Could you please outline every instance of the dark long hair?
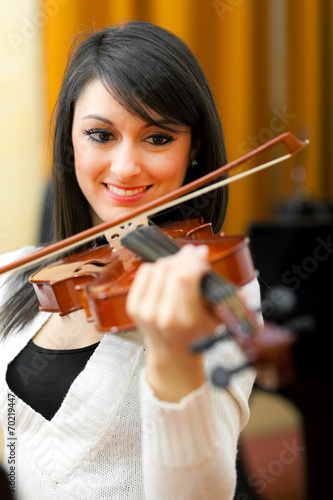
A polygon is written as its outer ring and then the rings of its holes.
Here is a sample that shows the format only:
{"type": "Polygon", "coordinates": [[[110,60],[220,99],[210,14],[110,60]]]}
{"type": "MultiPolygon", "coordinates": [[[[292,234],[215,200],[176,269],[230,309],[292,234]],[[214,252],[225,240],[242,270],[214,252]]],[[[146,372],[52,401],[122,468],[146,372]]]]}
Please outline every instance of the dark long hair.
{"type": "MultiPolygon", "coordinates": [[[[55,233],[58,240],[92,227],[90,207],[78,184],[75,172],[72,139],[72,125],[75,105],[84,88],[96,77],[124,108],[151,124],[155,123],[151,111],[157,113],[171,124],[179,124],[191,127],[193,143],[200,145],[196,158],[198,165],[187,169],[185,183],[212,171],[226,163],[226,155],[221,123],[210,87],[198,62],[192,52],[182,40],[167,30],[147,22],[136,21],[122,25],[112,26],[91,34],[78,37],[72,47],[53,117],[53,182],[55,201],[55,233]]],[[[177,208],[177,215],[185,217],[192,214],[199,214],[212,223],[214,231],[220,230],[225,217],[228,195],[228,188],[222,188],[177,208]]],[[[24,283],[20,291],[20,311],[16,310],[18,298],[8,302],[1,315],[6,332],[17,326],[22,329],[38,311],[38,303],[34,303],[32,285],[24,283]]]]}

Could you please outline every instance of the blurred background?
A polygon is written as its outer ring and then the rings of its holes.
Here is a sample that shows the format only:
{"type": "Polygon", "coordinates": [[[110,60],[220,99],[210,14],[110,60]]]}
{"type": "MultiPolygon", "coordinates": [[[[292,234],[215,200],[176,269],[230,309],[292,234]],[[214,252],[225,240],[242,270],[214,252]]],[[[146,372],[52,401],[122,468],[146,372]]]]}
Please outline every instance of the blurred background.
{"type": "MultiPolygon", "coordinates": [[[[0,3],[0,142],[1,164],[0,201],[0,253],[38,242],[43,199],[50,174],[49,120],[56,99],[72,38],[80,32],[99,28],[122,21],[137,19],[151,21],[178,34],[193,50],[205,72],[216,98],[224,129],[229,161],[233,160],[285,131],[290,131],[300,138],[310,140],[310,145],[297,156],[282,164],[231,185],[229,208],[224,230],[227,234],[248,233],[253,224],[270,219],[276,212],[276,207],[300,198],[326,204],[331,203],[333,196],[332,148],[333,106],[331,91],[333,80],[332,54],[333,50],[333,2],[325,0],[95,0],[18,0],[0,3]]],[[[306,450],[302,446],[302,414],[296,406],[282,395],[255,391],[252,400],[252,417],[243,437],[246,481],[260,498],[294,500],[305,498],[306,478],[306,450]],[[281,460],[288,453],[289,460],[281,460]]],[[[249,493],[239,493],[238,500],[250,498],[249,493]]]]}

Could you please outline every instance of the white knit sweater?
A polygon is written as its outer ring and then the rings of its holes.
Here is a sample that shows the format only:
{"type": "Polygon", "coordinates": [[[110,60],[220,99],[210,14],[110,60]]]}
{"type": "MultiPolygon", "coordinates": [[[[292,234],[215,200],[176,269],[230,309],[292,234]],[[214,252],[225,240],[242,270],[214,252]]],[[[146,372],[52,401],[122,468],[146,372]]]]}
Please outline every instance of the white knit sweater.
{"type": "MultiPolygon", "coordinates": [[[[4,467],[11,472],[17,500],[128,500],[224,500],[233,498],[236,477],[235,464],[238,436],[249,417],[248,402],[254,378],[253,370],[248,370],[234,377],[228,390],[216,389],[207,383],[178,403],[166,403],[155,398],[144,377],[144,349],[142,336],[137,330],[119,335],[106,334],[82,371],[73,383],[56,415],[49,421],[18,398],[12,396],[5,379],[7,367],[49,317],[49,313],[39,313],[24,331],[12,335],[0,345],[0,419],[5,438],[5,450],[4,467]]],[[[205,355],[208,374],[217,363],[231,368],[242,361],[242,355],[232,341],[217,345],[205,355]]],[[[245,287],[250,307],[257,307],[259,302],[258,282],[254,281],[245,287]]],[[[32,250],[27,248],[18,253],[2,256],[0,266],[32,250]]],[[[36,360],[36,370],[45,365],[45,360],[36,360]]],[[[0,292],[7,294],[3,287],[0,292]]]]}

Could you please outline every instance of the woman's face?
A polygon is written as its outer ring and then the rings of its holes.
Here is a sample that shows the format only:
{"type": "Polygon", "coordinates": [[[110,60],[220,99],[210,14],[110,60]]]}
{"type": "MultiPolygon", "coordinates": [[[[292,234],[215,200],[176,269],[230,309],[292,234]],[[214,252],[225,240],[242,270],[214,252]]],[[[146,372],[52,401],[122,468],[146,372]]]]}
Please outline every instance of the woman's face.
{"type": "Polygon", "coordinates": [[[192,155],[191,144],[191,131],[189,127],[172,125],[164,121],[157,115],[153,117],[161,120],[160,126],[152,126],[123,108],[110,94],[97,78],[85,87],[76,104],[72,129],[76,176],[81,190],[92,208],[95,223],[112,220],[117,216],[122,215],[181,186],[192,155]]]}

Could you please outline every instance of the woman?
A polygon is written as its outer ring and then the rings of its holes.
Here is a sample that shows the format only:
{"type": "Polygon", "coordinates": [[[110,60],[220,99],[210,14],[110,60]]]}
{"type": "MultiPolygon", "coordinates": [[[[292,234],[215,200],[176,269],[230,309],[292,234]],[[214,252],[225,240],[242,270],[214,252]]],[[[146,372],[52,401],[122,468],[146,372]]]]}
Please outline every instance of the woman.
{"type": "MultiPolygon", "coordinates": [[[[188,344],[203,334],[213,333],[221,320],[213,309],[206,306],[200,295],[200,281],[209,268],[206,247],[188,246],[174,256],[141,266],[128,297],[127,309],[138,329],[121,335],[100,334],[80,310],[65,317],[39,312],[36,300],[24,277],[4,282],[1,319],[4,326],[1,397],[2,423],[7,430],[8,397],[15,402],[17,459],[17,494],[19,499],[179,499],[232,499],[236,482],[235,461],[238,437],[248,418],[248,400],[254,377],[250,370],[236,377],[228,391],[216,390],[205,381],[205,373],[221,360],[228,366],[237,365],[242,356],[231,342],[214,348],[206,356],[189,354],[188,344]],[[16,290],[15,297],[8,300],[8,289],[16,290]]],[[[149,23],[133,22],[120,27],[110,27],[87,37],[72,51],[58,100],[55,117],[53,170],[55,197],[55,219],[57,239],[61,239],[105,220],[112,220],[226,163],[221,125],[209,86],[196,59],[186,45],[170,32],[149,23]]],[[[215,232],[221,228],[227,204],[227,190],[221,190],[161,216],[157,220],[183,218],[196,213],[212,222],[215,232]]],[[[243,289],[250,307],[259,307],[258,283],[252,282],[243,289]]],[[[2,258],[0,265],[33,250],[28,248],[2,258]]]]}

